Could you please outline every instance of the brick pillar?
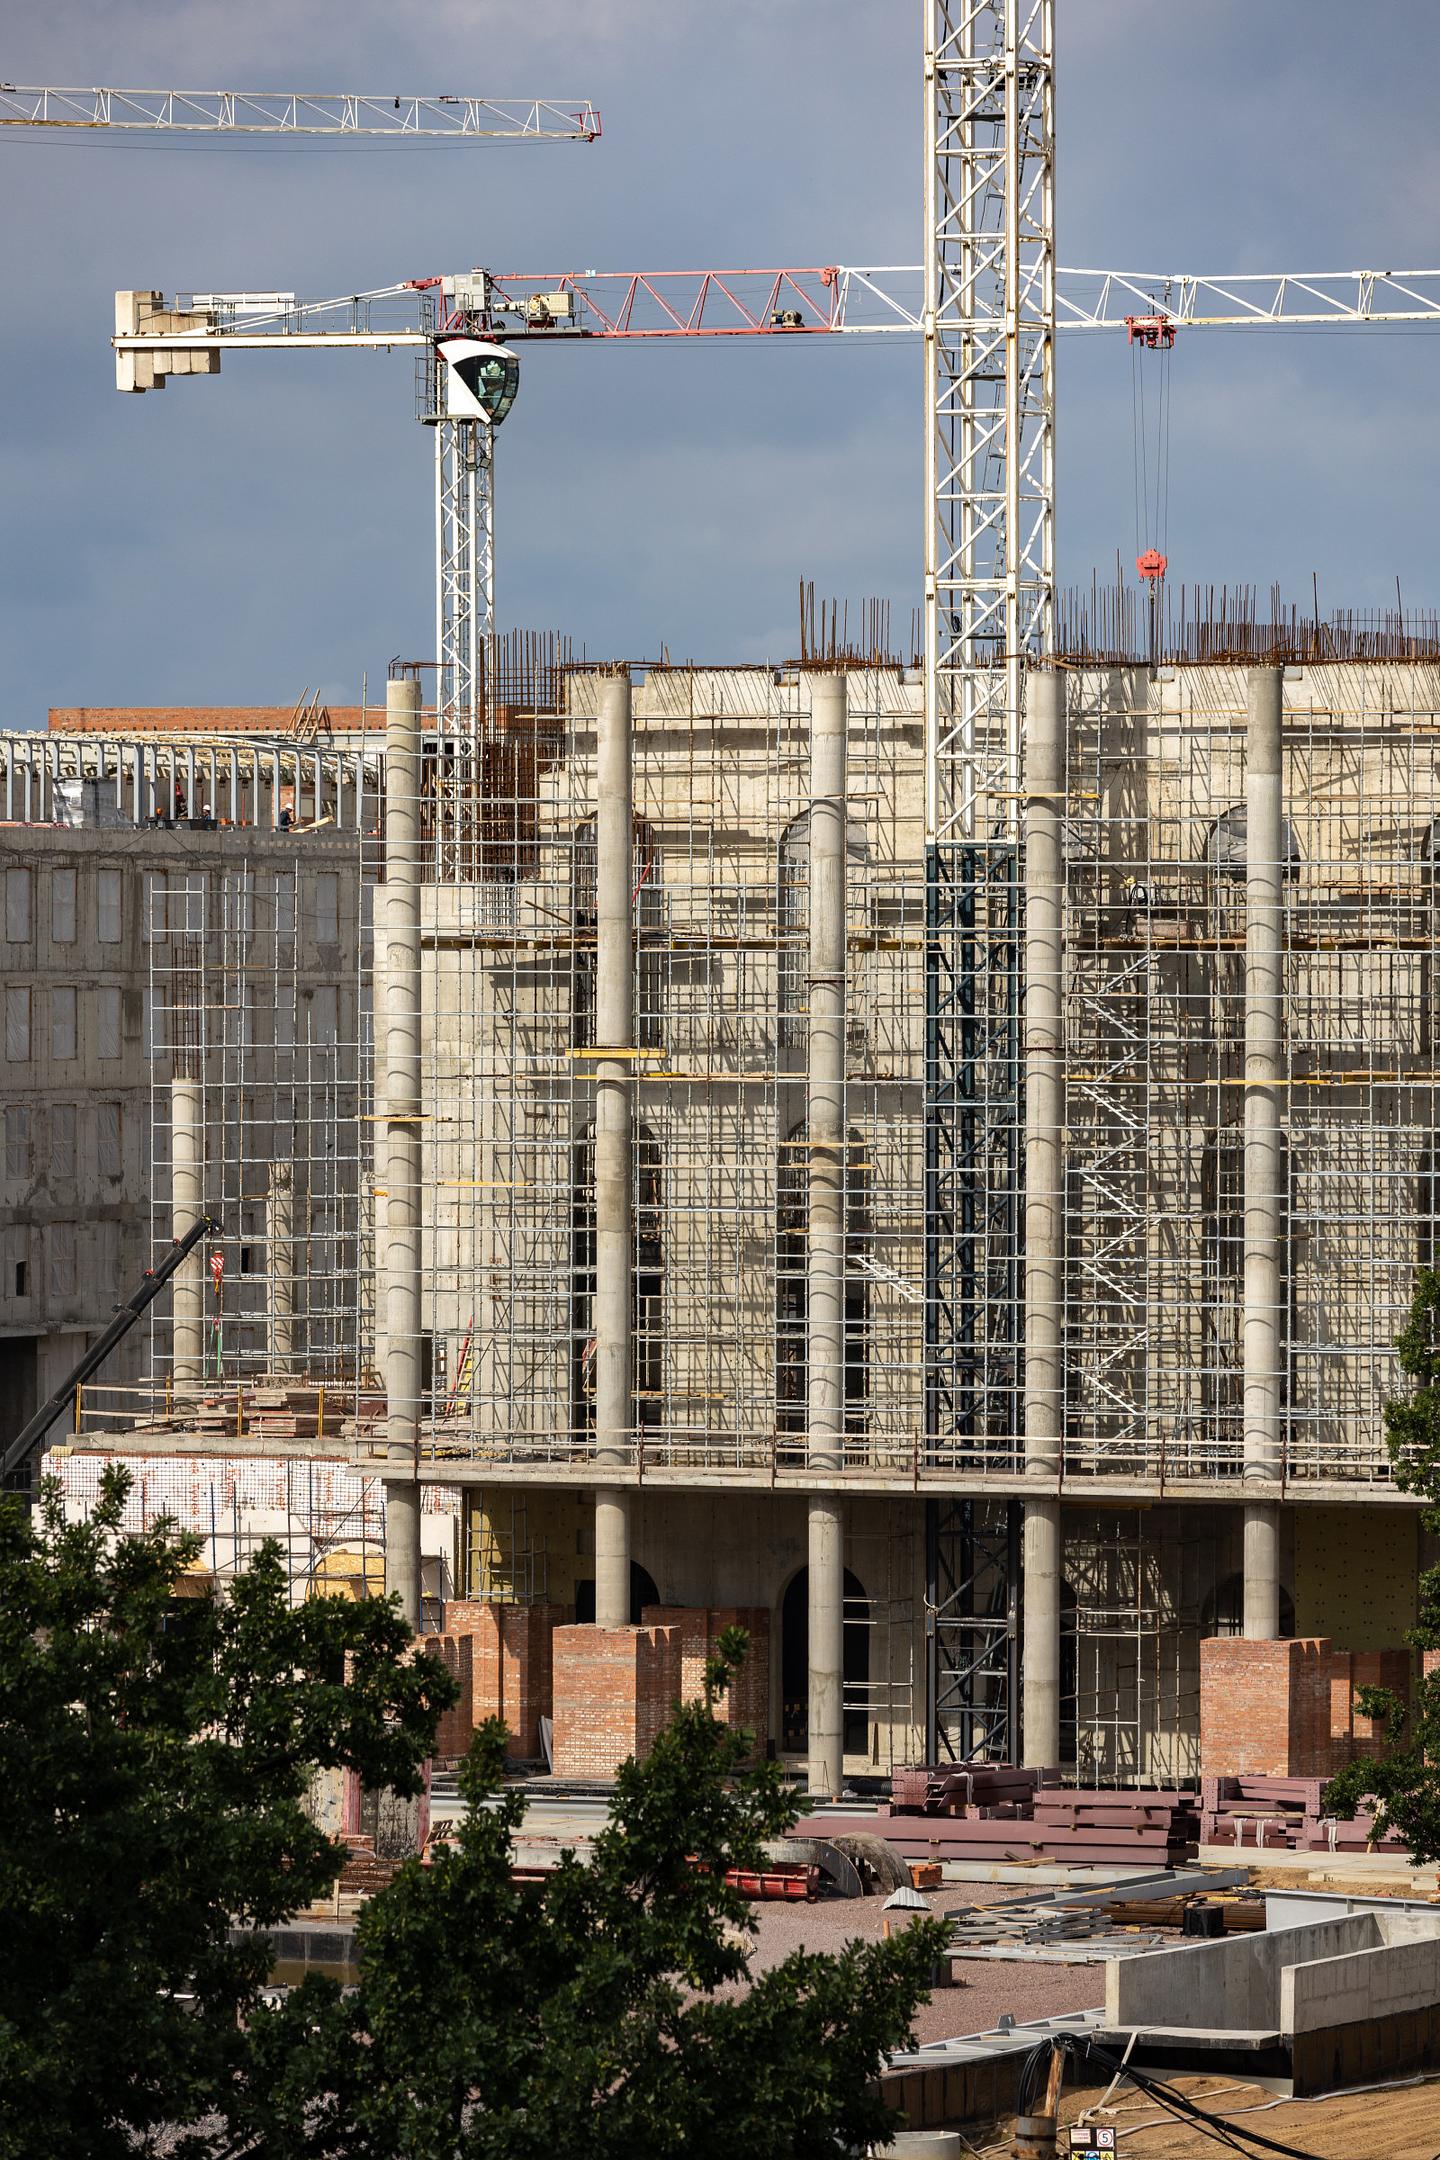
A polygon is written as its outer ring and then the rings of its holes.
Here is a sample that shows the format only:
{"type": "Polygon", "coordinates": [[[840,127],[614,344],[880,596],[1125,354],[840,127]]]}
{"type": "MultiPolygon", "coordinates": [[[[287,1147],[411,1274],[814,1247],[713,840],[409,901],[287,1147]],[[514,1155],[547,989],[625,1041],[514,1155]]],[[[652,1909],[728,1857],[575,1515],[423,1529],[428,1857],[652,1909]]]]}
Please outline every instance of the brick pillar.
{"type": "Polygon", "coordinates": [[[592,1626],[557,1627],[553,1636],[554,1764],[556,1776],[609,1781],[629,1755],[644,1760],[679,1694],[681,1653],[678,1629],[633,1627],[606,1630],[592,1626]]]}
{"type": "Polygon", "coordinates": [[[475,1724],[473,1676],[474,1656],[474,1638],[467,1636],[427,1635],[420,1639],[421,1649],[440,1658],[457,1682],[460,1690],[457,1702],[440,1716],[437,1728],[435,1755],[442,1760],[457,1760],[468,1751],[475,1724]]]}
{"type": "Polygon", "coordinates": [[[511,1735],[507,1752],[516,1759],[535,1760],[542,1755],[538,1722],[553,1715],[552,1643],[556,1626],[574,1618],[570,1608],[544,1605],[510,1606],[498,1608],[499,1625],[502,1711],[511,1735]]]}
{"type": "Polygon", "coordinates": [[[1363,1685],[1386,1685],[1405,1698],[1409,1692],[1409,1652],[1399,1648],[1362,1653],[1334,1650],[1326,1637],[1263,1641],[1217,1637],[1201,1643],[1201,1766],[1205,1775],[1331,1777],[1357,1756],[1374,1756],[1380,1747],[1376,1726],[1356,1711],[1356,1692],[1363,1685]]]}
{"type": "Polygon", "coordinates": [[[450,1599],[445,1606],[446,1632],[458,1639],[465,1638],[472,1642],[472,1687],[473,1719],[476,1725],[503,1714],[500,1625],[497,1606],[483,1601],[450,1599]]]}
{"type": "Polygon", "coordinates": [[[770,1615],[768,1608],[717,1608],[710,1611],[710,1650],[713,1655],[720,1633],[729,1626],[744,1627],[749,1637],[749,1652],[734,1681],[718,1707],[720,1716],[733,1726],[752,1732],[756,1740],[756,1754],[764,1756],[769,1735],[770,1615]]]}
{"type": "Polygon", "coordinates": [[[711,1613],[705,1608],[674,1606],[647,1606],[642,1610],[641,1625],[647,1628],[665,1628],[673,1630],[677,1638],[679,1658],[678,1695],[686,1701],[698,1700],[703,1692],[705,1666],[712,1642],[711,1613]]]}

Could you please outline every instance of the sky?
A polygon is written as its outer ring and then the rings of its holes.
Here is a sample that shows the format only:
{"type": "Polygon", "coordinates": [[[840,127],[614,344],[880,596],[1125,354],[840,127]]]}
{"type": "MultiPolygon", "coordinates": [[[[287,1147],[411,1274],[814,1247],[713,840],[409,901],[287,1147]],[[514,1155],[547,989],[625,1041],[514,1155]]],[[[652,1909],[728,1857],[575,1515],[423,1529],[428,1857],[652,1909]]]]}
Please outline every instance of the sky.
{"type": "MultiPolygon", "coordinates": [[[[390,656],[428,654],[434,643],[430,437],[415,421],[410,355],[230,355],[221,378],[175,381],[160,395],[118,396],[108,342],[116,287],[337,294],[460,267],[606,269],[919,261],[921,254],[921,5],[906,0],[410,0],[51,0],[43,10],[10,0],[0,64],[16,84],[589,96],[602,110],[597,145],[283,150],[0,129],[0,627],[6,726],[42,725],[49,705],[293,703],[307,687],[335,704],[378,692],[390,656]]],[[[527,350],[520,398],[499,442],[499,621],[565,631],[591,655],[759,660],[795,654],[798,580],[852,602],[880,595],[905,625],[919,597],[923,526],[920,352],[905,339],[527,350]]],[[[1341,0],[1057,0],[1057,227],[1062,264],[1157,271],[1440,267],[1440,11],[1431,0],[1383,0],[1360,16],[1341,0]]],[[[1193,333],[1171,360],[1168,550],[1173,580],[1281,585],[1287,597],[1353,607],[1440,606],[1432,507],[1440,474],[1440,331],[1193,333]]],[[[1057,540],[1062,585],[1135,556],[1133,368],[1122,337],[1068,338],[1059,351],[1057,540]]]]}

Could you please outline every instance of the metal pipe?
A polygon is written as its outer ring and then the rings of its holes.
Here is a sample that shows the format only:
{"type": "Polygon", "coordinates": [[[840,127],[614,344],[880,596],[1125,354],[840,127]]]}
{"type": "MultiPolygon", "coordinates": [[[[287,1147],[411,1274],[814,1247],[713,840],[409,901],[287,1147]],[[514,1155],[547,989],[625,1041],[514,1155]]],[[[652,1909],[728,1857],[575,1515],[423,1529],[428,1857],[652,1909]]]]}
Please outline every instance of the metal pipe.
{"type": "MultiPolygon", "coordinates": [[[[598,1469],[628,1469],[634,1454],[633,1336],[634,1275],[632,1042],[634,985],[632,707],[628,674],[601,681],[597,713],[596,766],[596,917],[594,1189],[595,1263],[592,1322],[595,1347],[595,1458],[598,1469]]],[[[620,1486],[602,1486],[596,1491],[596,1626],[624,1627],[630,1620],[630,1494],[620,1486]]]]}
{"type": "MultiPolygon", "coordinates": [[[[1064,1042],[1063,869],[1062,821],[1065,785],[1065,677],[1055,670],[1031,673],[1027,686],[1024,883],[1025,917],[1024,1014],[1025,1136],[1024,1263],[1024,1433],[1026,1471],[1059,1479],[1063,1465],[1064,1042]]],[[[1061,1526],[1058,1500],[1026,1501],[1022,1654],[1023,1762],[1033,1765],[1055,1765],[1060,1755],[1061,1526]]]]}
{"type": "MultiPolygon", "coordinates": [[[[1249,672],[1246,771],[1246,880],[1243,1363],[1244,1478],[1274,1486],[1284,1473],[1282,1386],[1284,1169],[1280,1101],[1283,1047],[1283,957],[1282,670],[1272,667],[1249,672]]],[[[1249,1639],[1273,1639],[1279,1634],[1279,1508],[1267,1497],[1246,1503],[1244,1537],[1244,1633],[1249,1639]]]]}
{"type": "MultiPolygon", "coordinates": [[[[812,680],[809,846],[809,1042],[807,1101],[808,1223],[806,1274],[807,1461],[821,1477],[837,1477],[843,1471],[845,1407],[845,1128],[847,686],[843,673],[812,680]]],[[[812,1794],[834,1795],[843,1785],[843,1542],[840,1506],[834,1495],[816,1494],[810,1502],[808,1544],[808,1785],[812,1794]]]]}
{"type": "Polygon", "coordinates": [[[386,1455],[395,1477],[386,1479],[386,1589],[398,1595],[411,1628],[419,1628],[419,1505],[418,1470],[421,1412],[421,1181],[422,1159],[419,759],[420,687],[415,680],[398,680],[387,685],[384,925],[383,966],[379,980],[385,1132],[386,1234],[379,1292],[385,1315],[383,1375],[386,1401],[386,1455]]]}

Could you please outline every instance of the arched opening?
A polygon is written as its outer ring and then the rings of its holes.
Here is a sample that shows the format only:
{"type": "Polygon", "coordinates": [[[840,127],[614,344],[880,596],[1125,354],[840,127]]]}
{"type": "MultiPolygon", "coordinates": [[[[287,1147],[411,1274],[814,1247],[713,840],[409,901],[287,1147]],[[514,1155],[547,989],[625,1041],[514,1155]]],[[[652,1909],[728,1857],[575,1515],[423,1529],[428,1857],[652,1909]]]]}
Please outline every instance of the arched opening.
{"type": "MultiPolygon", "coordinates": [[[[630,1600],[629,1625],[640,1626],[642,1611],[648,1607],[658,1606],[661,1601],[654,1579],[644,1567],[632,1560],[630,1567],[630,1600]]],[[[585,1578],[576,1582],[574,1597],[575,1620],[577,1624],[593,1624],[595,1619],[596,1596],[594,1578],[585,1578]]]]}
{"type": "MultiPolygon", "coordinates": [[[[808,1568],[800,1568],[785,1590],[781,1613],[781,1649],[782,1749],[799,1753],[806,1748],[808,1731],[808,1568]]],[[[843,1673],[844,1693],[843,1744],[846,1754],[866,1754],[869,1740],[870,1648],[870,1602],[859,1579],[848,1569],[844,1570],[843,1673]]]]}
{"type": "MultiPolygon", "coordinates": [[[[1243,1127],[1233,1125],[1207,1131],[1202,1148],[1200,1175],[1205,1352],[1201,1394],[1205,1406],[1231,1430],[1241,1416],[1243,1403],[1245,1202],[1243,1127]]],[[[1291,1176],[1292,1168],[1287,1136],[1280,1133],[1280,1204],[1279,1234],[1282,1308],[1285,1318],[1280,1354],[1282,1399],[1287,1408],[1292,1400],[1290,1364],[1295,1333],[1291,1176]]]]}
{"type": "MultiPolygon", "coordinates": [[[[656,1047],[663,1041],[664,954],[659,939],[666,915],[659,853],[649,822],[638,814],[633,821],[632,912],[636,949],[633,1030],[635,1047],[656,1047]]],[[[594,1047],[598,915],[596,818],[590,814],[575,827],[570,854],[570,916],[573,941],[572,952],[570,1039],[572,1048],[594,1047]]]]}
{"type": "MultiPolygon", "coordinates": [[[[637,1427],[660,1424],[663,1400],[663,1322],[664,1254],[662,1223],[663,1185],[660,1148],[648,1126],[637,1127],[633,1150],[633,1208],[632,1325],[634,1410],[637,1427]]],[[[595,1341],[593,1316],[596,1274],[594,1123],[586,1125],[572,1151],[571,1245],[571,1439],[583,1443],[593,1438],[595,1406],[595,1341]]]]}
{"type": "Polygon", "coordinates": [[[776,921],[778,943],[777,974],[778,1045],[782,1050],[800,1048],[805,1043],[808,965],[807,933],[809,913],[809,809],[792,818],[781,834],[777,854],[776,921]]]}
{"type": "MultiPolygon", "coordinates": [[[[1243,880],[1248,870],[1247,807],[1241,802],[1226,809],[1209,825],[1204,845],[1204,858],[1221,876],[1243,880]]],[[[1297,877],[1302,858],[1297,836],[1291,820],[1283,818],[1281,824],[1281,862],[1283,875],[1287,878],[1297,877]]]]}
{"type": "MultiPolygon", "coordinates": [[[[780,1435],[803,1435],[808,1422],[808,1174],[806,1125],[803,1120],[794,1126],[781,1144],[776,1181],[775,1338],[776,1430],[780,1435]]],[[[868,1222],[868,1181],[861,1135],[852,1128],[847,1141],[846,1178],[846,1247],[844,1385],[846,1434],[864,1432],[869,1391],[869,1279],[863,1270],[868,1222]]]]}
{"type": "MultiPolygon", "coordinates": [[[[1240,1637],[1244,1631],[1244,1575],[1237,1571],[1224,1579],[1207,1594],[1201,1606],[1199,1621],[1199,1633],[1202,1639],[1212,1637],[1240,1637]]],[[[1279,1593],[1280,1636],[1286,1639],[1293,1638],[1296,1631],[1295,1600],[1282,1584],[1279,1593]]]]}

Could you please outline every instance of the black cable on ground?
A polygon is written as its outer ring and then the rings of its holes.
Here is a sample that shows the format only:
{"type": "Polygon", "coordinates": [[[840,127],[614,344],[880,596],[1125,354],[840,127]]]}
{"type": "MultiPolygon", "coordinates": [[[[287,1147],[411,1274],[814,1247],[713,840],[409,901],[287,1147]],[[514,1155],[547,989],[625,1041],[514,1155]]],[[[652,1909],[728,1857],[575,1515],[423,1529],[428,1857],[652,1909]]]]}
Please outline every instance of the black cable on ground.
{"type": "Polygon", "coordinates": [[[1282,2156],[1284,2160],[1318,2160],[1316,2156],[1209,2113],[1177,2088],[1116,2056],[1092,2041],[1083,2046],[1112,2074],[1122,2070],[1137,2089],[1182,2121],[1238,2151],[1256,2148],[1282,2156]]]}
{"type": "Polygon", "coordinates": [[[1042,2063],[1047,2066],[1052,2046],[1061,2048],[1078,2069],[1092,2063],[1110,2077],[1119,2072],[1150,2100],[1188,2126],[1248,2157],[1259,2151],[1281,2156],[1281,2160],[1319,2160],[1317,2156],[1207,2112],[1180,2090],[1119,2057],[1092,2040],[1077,2036],[1059,2034],[1041,2042],[1025,2057],[1017,2089],[1017,2113],[1030,2114],[1042,2063]]]}

